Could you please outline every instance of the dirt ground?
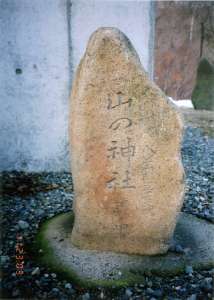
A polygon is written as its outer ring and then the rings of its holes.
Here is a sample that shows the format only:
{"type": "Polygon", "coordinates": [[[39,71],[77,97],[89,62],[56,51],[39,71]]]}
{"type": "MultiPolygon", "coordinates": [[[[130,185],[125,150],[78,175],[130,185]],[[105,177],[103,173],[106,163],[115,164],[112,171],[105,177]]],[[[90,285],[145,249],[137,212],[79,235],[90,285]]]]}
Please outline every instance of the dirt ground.
{"type": "Polygon", "coordinates": [[[204,133],[210,137],[214,137],[214,111],[198,110],[183,108],[179,108],[179,109],[182,113],[184,117],[185,127],[190,126],[196,128],[201,128],[204,133]]]}

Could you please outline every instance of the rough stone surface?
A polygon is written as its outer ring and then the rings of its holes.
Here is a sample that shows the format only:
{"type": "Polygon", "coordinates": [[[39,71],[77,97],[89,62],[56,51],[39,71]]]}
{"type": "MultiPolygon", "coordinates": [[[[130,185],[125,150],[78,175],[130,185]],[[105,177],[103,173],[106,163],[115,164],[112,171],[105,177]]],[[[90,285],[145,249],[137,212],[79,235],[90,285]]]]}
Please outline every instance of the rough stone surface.
{"type": "Polygon", "coordinates": [[[178,113],[158,87],[149,80],[131,43],[123,33],[113,28],[100,28],[90,38],[86,52],[78,68],[73,86],[71,98],[71,122],[70,127],[72,167],[75,195],[74,209],[75,213],[75,221],[72,236],[72,243],[81,248],[140,254],[154,254],[166,252],[176,223],[176,217],[182,205],[184,186],[183,180],[184,174],[180,156],[180,145],[182,133],[182,122],[178,113]]]}
{"type": "Polygon", "coordinates": [[[73,224],[73,217],[71,213],[66,213],[58,216],[49,221],[48,225],[43,233],[43,239],[46,240],[53,251],[53,255],[52,259],[53,263],[57,261],[63,269],[64,267],[73,272],[74,271],[79,278],[86,280],[116,280],[127,279],[128,272],[134,272],[135,275],[142,274],[150,272],[159,275],[172,275],[184,272],[190,267],[194,270],[210,268],[214,267],[214,225],[191,215],[184,213],[180,213],[179,219],[174,234],[174,243],[180,245],[185,251],[181,254],[174,251],[170,251],[164,255],[151,256],[131,255],[109,252],[101,252],[89,250],[81,250],[73,246],[70,240],[70,231],[73,224]]]}
{"type": "Polygon", "coordinates": [[[210,110],[214,111],[214,68],[206,59],[202,59],[200,63],[198,68],[196,85],[193,92],[192,97],[192,101],[195,109],[203,110],[210,110]]]}

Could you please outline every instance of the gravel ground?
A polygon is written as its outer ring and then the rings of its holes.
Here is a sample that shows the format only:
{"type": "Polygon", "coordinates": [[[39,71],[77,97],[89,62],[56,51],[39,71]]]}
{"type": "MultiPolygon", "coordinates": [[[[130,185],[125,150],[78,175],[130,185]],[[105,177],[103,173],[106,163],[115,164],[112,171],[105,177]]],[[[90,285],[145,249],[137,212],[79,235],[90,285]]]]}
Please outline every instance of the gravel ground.
{"type": "MultiPolygon", "coordinates": [[[[158,299],[173,300],[184,299],[193,300],[214,299],[213,280],[214,270],[195,272],[190,265],[186,267],[186,274],[172,277],[158,277],[147,273],[141,283],[130,287],[117,289],[113,286],[110,290],[99,287],[92,289],[85,289],[73,283],[59,278],[57,274],[37,264],[29,248],[29,244],[32,248],[35,235],[41,222],[61,212],[68,212],[71,208],[73,195],[71,173],[55,173],[27,174],[19,172],[3,172],[2,176],[3,188],[3,198],[1,202],[2,242],[1,256],[2,272],[2,299],[76,299],[82,300],[97,299],[134,299],[149,299],[153,300],[158,299]],[[22,238],[24,253],[24,275],[16,277],[16,262],[17,246],[17,236],[22,238]]],[[[182,150],[182,154],[186,175],[187,190],[182,210],[195,215],[214,223],[214,139],[209,137],[196,128],[187,128],[185,132],[182,150]]]]}

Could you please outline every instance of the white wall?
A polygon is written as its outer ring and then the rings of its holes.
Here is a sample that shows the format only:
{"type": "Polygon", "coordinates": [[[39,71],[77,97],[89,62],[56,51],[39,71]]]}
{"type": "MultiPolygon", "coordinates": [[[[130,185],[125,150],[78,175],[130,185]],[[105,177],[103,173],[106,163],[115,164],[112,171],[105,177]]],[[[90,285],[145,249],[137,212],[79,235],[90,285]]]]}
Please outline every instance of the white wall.
{"type": "Polygon", "coordinates": [[[116,27],[126,34],[134,46],[138,54],[145,69],[151,74],[153,65],[150,56],[153,46],[152,42],[154,37],[152,35],[153,28],[152,11],[152,3],[149,1],[139,1],[115,0],[111,1],[101,0],[73,0],[71,8],[71,33],[72,55],[72,60],[73,70],[75,71],[78,64],[85,51],[88,39],[95,30],[100,27],[116,27]]]}
{"type": "Polygon", "coordinates": [[[0,130],[1,141],[0,152],[0,159],[1,169],[22,169],[30,171],[51,170],[58,170],[67,168],[68,164],[67,153],[67,108],[69,88],[68,34],[67,10],[67,3],[63,0],[0,0],[0,7],[0,95],[1,107],[0,130]],[[16,68],[22,69],[22,74],[16,74],[16,68]]]}
{"type": "Polygon", "coordinates": [[[0,0],[0,97],[1,105],[0,132],[1,139],[0,148],[0,170],[53,171],[69,170],[68,137],[68,106],[72,72],[76,67],[85,50],[86,44],[90,34],[100,26],[116,26],[128,36],[138,52],[145,68],[151,73],[152,69],[153,31],[153,12],[150,1],[116,1],[89,0],[85,1],[59,0],[0,0]]]}

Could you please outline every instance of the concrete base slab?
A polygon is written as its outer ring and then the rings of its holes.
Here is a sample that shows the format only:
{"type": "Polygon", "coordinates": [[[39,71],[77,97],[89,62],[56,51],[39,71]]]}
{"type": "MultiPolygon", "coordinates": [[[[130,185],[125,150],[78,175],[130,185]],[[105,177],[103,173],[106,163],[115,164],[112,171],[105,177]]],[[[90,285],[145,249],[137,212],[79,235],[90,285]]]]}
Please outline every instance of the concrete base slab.
{"type": "Polygon", "coordinates": [[[71,243],[71,234],[74,218],[72,213],[65,213],[52,218],[43,225],[37,237],[37,245],[43,249],[43,254],[40,259],[56,271],[65,274],[65,275],[86,285],[125,285],[140,281],[141,276],[148,272],[158,275],[173,275],[184,272],[186,265],[191,265],[194,270],[214,268],[214,225],[189,214],[181,213],[176,228],[174,235],[175,244],[176,242],[186,249],[185,254],[178,254],[170,251],[166,255],[150,256],[131,255],[109,252],[102,252],[87,250],[81,250],[75,247],[71,243]]]}

